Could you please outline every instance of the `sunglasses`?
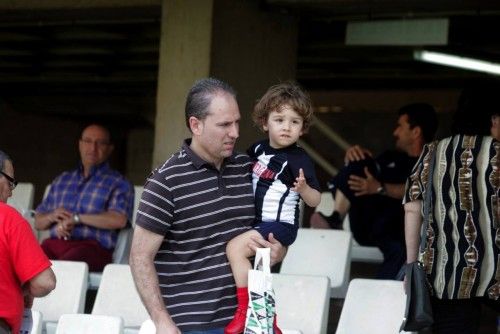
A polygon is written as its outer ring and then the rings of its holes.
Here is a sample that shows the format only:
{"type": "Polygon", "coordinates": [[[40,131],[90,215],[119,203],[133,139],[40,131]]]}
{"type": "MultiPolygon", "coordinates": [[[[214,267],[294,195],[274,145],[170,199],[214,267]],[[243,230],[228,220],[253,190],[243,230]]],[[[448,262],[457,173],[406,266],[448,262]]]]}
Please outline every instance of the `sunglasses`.
{"type": "Polygon", "coordinates": [[[14,190],[18,183],[18,181],[12,177],[2,171],[0,171],[1,176],[2,175],[8,180],[11,190],[14,190]]]}

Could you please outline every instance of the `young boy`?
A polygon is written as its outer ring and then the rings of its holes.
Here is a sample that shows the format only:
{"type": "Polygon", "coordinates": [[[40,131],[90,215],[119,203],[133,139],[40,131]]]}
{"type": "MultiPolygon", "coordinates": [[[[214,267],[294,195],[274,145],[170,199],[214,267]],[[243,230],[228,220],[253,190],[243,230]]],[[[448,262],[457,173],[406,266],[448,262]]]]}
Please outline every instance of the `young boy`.
{"type": "MultiPolygon", "coordinates": [[[[244,329],[249,296],[247,290],[248,270],[252,268],[248,258],[256,254],[247,246],[253,237],[261,237],[267,240],[270,233],[282,244],[287,246],[293,243],[297,235],[299,215],[299,201],[301,197],[308,206],[315,207],[320,203],[320,188],[315,175],[313,163],[305,151],[296,144],[299,137],[307,131],[311,121],[312,113],[312,107],[309,97],[296,85],[292,83],[283,83],[271,87],[257,103],[254,109],[253,116],[254,121],[263,131],[268,133],[269,139],[256,143],[248,150],[248,154],[256,161],[253,167],[253,185],[255,197],[256,213],[256,224],[253,230],[248,231],[234,238],[228,243],[226,252],[231,266],[237,289],[238,306],[234,318],[225,329],[225,334],[242,333],[244,329]]],[[[281,333],[275,322],[273,327],[275,333],[281,333]]]]}

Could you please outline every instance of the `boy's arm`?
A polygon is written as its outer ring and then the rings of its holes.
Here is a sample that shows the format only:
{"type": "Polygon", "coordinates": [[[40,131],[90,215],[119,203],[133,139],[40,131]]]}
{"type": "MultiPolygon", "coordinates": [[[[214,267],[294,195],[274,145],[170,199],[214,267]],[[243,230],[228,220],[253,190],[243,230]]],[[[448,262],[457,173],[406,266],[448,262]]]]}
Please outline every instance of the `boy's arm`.
{"type": "Polygon", "coordinates": [[[303,170],[301,167],[299,170],[299,175],[294,183],[292,190],[298,192],[306,204],[311,207],[315,207],[319,204],[321,199],[321,195],[319,191],[313,188],[308,185],[304,176],[303,170]]]}

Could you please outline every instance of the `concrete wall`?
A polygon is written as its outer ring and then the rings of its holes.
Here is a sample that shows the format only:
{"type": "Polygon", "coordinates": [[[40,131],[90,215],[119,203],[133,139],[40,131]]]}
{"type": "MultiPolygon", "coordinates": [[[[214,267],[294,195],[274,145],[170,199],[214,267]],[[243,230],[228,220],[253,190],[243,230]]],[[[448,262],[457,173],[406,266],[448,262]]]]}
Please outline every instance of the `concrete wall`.
{"type": "MultiPolygon", "coordinates": [[[[154,92],[140,100],[109,96],[103,99],[54,96],[46,97],[10,97],[0,96],[0,119],[0,147],[14,158],[17,177],[22,181],[34,182],[37,190],[35,203],[39,202],[45,186],[60,172],[74,167],[78,160],[77,143],[82,125],[93,118],[105,117],[112,125],[114,132],[118,133],[118,140],[111,164],[124,173],[135,184],[142,184],[154,165],[162,161],[180,146],[180,142],[187,134],[184,123],[183,106],[187,90],[197,77],[211,75],[227,81],[236,88],[242,117],[238,150],[244,150],[253,142],[264,135],[253,126],[250,116],[254,103],[271,84],[295,78],[297,39],[297,23],[293,15],[263,10],[256,0],[214,0],[209,14],[205,13],[204,18],[213,17],[203,27],[211,31],[198,32],[206,39],[192,40],[193,30],[185,30],[185,46],[193,48],[191,55],[196,55],[196,45],[210,45],[208,55],[189,73],[166,67],[170,61],[170,66],[179,66],[178,59],[186,49],[165,50],[161,59],[159,92],[157,97],[154,92]],[[159,154],[153,164],[153,149],[159,154]],[[156,140],[153,120],[157,119],[156,140]],[[140,115],[134,118],[128,115],[140,115]]],[[[405,103],[420,101],[432,102],[441,111],[442,135],[446,133],[450,117],[448,112],[455,107],[457,91],[348,91],[325,91],[311,92],[314,105],[328,111],[318,116],[352,143],[359,143],[379,153],[385,148],[393,146],[392,133],[396,119],[395,110],[405,103]]],[[[327,158],[337,166],[341,166],[343,153],[326,141],[325,137],[312,128],[305,140],[324,153],[327,158]]],[[[177,0],[170,3],[184,7],[184,13],[201,9],[196,0],[191,1],[191,8],[184,1],[177,0]]],[[[179,29],[186,24],[186,17],[179,17],[177,23],[179,29]]],[[[327,179],[322,170],[318,170],[321,179],[327,179]]],[[[188,61],[183,69],[189,69],[188,61]]]]}
{"type": "MultiPolygon", "coordinates": [[[[134,125],[118,116],[105,118],[89,115],[85,117],[70,114],[64,115],[60,113],[46,114],[33,112],[31,108],[47,108],[51,106],[64,107],[63,98],[57,97],[43,99],[43,104],[33,105],[21,104],[15,108],[0,98],[0,149],[4,151],[14,159],[16,177],[22,182],[30,182],[35,184],[35,206],[39,203],[42,197],[45,186],[51,182],[55,176],[65,170],[75,168],[79,162],[78,142],[83,127],[90,122],[98,120],[107,124],[113,134],[115,149],[110,159],[111,166],[123,173],[135,184],[143,184],[144,178],[149,172],[152,158],[153,136],[153,128],[144,122],[134,125]]],[[[68,102],[67,109],[71,110],[74,105],[68,102]]],[[[89,99],[87,107],[91,107],[92,103],[89,99]]],[[[121,103],[116,100],[115,107],[121,103]]]]}
{"type": "Polygon", "coordinates": [[[292,16],[275,12],[267,12],[260,9],[258,1],[244,0],[215,0],[214,5],[214,18],[212,38],[212,50],[210,74],[228,82],[237,90],[240,109],[242,116],[239,139],[237,145],[237,150],[244,150],[258,138],[264,136],[254,126],[250,115],[256,100],[263,95],[268,87],[279,82],[295,78],[297,41],[297,23],[292,16]]]}

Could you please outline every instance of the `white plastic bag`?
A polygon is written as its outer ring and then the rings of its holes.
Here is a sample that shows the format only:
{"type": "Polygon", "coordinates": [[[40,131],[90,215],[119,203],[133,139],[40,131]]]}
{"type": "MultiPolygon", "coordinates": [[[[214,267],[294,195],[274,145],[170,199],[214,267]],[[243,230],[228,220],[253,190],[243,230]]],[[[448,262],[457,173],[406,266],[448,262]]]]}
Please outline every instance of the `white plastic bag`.
{"type": "Polygon", "coordinates": [[[246,317],[245,329],[244,334],[273,334],[273,324],[275,313],[275,295],[272,286],[272,275],[270,271],[270,248],[259,248],[256,253],[254,265],[254,269],[249,270],[248,277],[248,284],[249,302],[246,317]]]}

